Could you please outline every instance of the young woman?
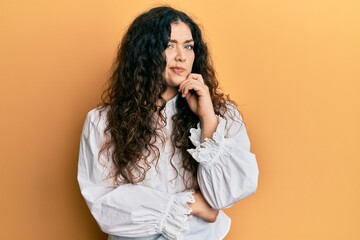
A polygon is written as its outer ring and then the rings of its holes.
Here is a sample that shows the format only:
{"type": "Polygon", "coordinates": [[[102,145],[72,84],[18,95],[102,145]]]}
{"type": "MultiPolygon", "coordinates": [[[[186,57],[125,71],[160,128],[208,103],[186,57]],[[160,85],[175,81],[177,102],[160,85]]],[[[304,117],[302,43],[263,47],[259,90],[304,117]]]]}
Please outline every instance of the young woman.
{"type": "Polygon", "coordinates": [[[255,155],[250,152],[250,144],[243,122],[234,102],[218,90],[218,84],[208,51],[198,26],[191,18],[184,13],[166,6],[151,9],[137,17],[129,27],[120,45],[113,74],[109,82],[109,87],[104,93],[101,106],[89,112],[85,122],[81,139],[78,172],[78,179],[82,193],[91,212],[103,231],[109,234],[109,239],[119,240],[130,239],[194,239],[222,240],[229,230],[231,220],[220,210],[231,206],[241,199],[255,192],[257,187],[258,171],[255,155]]]}

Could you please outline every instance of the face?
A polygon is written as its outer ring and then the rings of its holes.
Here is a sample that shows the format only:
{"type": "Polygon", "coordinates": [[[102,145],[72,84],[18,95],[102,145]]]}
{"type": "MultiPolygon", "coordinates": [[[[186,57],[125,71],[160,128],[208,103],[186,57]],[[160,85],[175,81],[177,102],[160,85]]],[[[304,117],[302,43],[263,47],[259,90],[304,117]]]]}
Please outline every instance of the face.
{"type": "Polygon", "coordinates": [[[177,89],[180,83],[185,80],[187,76],[191,73],[195,55],[193,50],[194,44],[190,28],[185,23],[181,22],[171,23],[171,33],[167,47],[165,51],[165,55],[167,63],[166,67],[163,73],[165,79],[167,84],[167,94],[175,96],[177,92],[177,89]]]}

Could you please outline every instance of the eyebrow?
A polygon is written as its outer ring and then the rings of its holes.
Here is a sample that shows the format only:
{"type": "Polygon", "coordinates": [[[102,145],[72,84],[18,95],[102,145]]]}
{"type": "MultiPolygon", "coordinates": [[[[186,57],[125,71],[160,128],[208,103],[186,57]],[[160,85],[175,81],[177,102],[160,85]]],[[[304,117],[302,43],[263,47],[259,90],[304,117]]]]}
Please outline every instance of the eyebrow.
{"type": "MultiPolygon", "coordinates": [[[[188,43],[193,42],[195,41],[193,39],[189,39],[189,40],[184,41],[184,43],[188,43]]],[[[178,43],[178,41],[174,39],[170,39],[169,42],[176,43],[178,43]]]]}

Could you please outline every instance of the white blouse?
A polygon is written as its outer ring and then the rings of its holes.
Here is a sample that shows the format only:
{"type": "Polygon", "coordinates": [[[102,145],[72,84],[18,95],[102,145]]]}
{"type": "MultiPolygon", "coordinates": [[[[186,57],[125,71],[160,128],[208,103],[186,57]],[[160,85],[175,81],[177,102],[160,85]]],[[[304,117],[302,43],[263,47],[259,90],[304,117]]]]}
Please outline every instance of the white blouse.
{"type": "MultiPolygon", "coordinates": [[[[174,155],[170,136],[172,129],[172,117],[176,111],[175,104],[177,96],[166,103],[164,114],[167,120],[163,130],[165,143],[159,143],[160,157],[157,165],[153,164],[146,174],[145,180],[136,185],[124,184],[116,187],[108,176],[111,169],[111,161],[107,161],[105,153],[99,156],[99,152],[105,140],[104,130],[106,126],[106,112],[100,113],[99,109],[94,109],[89,112],[85,121],[81,138],[78,167],[78,180],[82,194],[92,214],[102,230],[110,235],[109,239],[117,240],[132,239],[152,240],[157,239],[216,240],[223,239],[229,230],[231,220],[222,210],[214,223],[209,223],[197,217],[192,215],[188,203],[194,202],[193,191],[185,191],[185,187],[182,177],[177,174],[173,166],[181,173],[181,158],[177,148],[174,155]]],[[[190,139],[196,148],[187,150],[199,164],[197,178],[200,189],[204,197],[210,206],[219,210],[230,206],[241,199],[253,194],[257,189],[258,169],[255,155],[250,152],[250,144],[245,127],[236,108],[229,104],[229,111],[224,118],[218,116],[218,125],[212,139],[207,139],[201,144],[201,130],[200,125],[190,130],[190,139]],[[233,114],[236,118],[230,118],[233,114]]]]}

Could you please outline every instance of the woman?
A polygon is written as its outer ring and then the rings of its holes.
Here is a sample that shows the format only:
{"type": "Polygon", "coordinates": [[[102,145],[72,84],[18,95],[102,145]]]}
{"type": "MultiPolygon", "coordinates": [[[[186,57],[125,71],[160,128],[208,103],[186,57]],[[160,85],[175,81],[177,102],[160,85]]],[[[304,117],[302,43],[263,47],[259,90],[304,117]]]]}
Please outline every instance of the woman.
{"type": "Polygon", "coordinates": [[[109,234],[109,239],[217,239],[223,239],[230,227],[230,219],[220,210],[232,205],[239,200],[255,192],[257,185],[258,170],[255,156],[249,151],[250,145],[245,128],[235,104],[225,95],[219,92],[217,80],[200,29],[194,21],[184,13],[163,5],[150,10],[137,17],[129,27],[120,45],[113,74],[110,80],[108,89],[104,92],[102,105],[88,113],[84,126],[81,141],[78,170],[78,179],[82,193],[93,215],[103,231],[109,234]]]}

